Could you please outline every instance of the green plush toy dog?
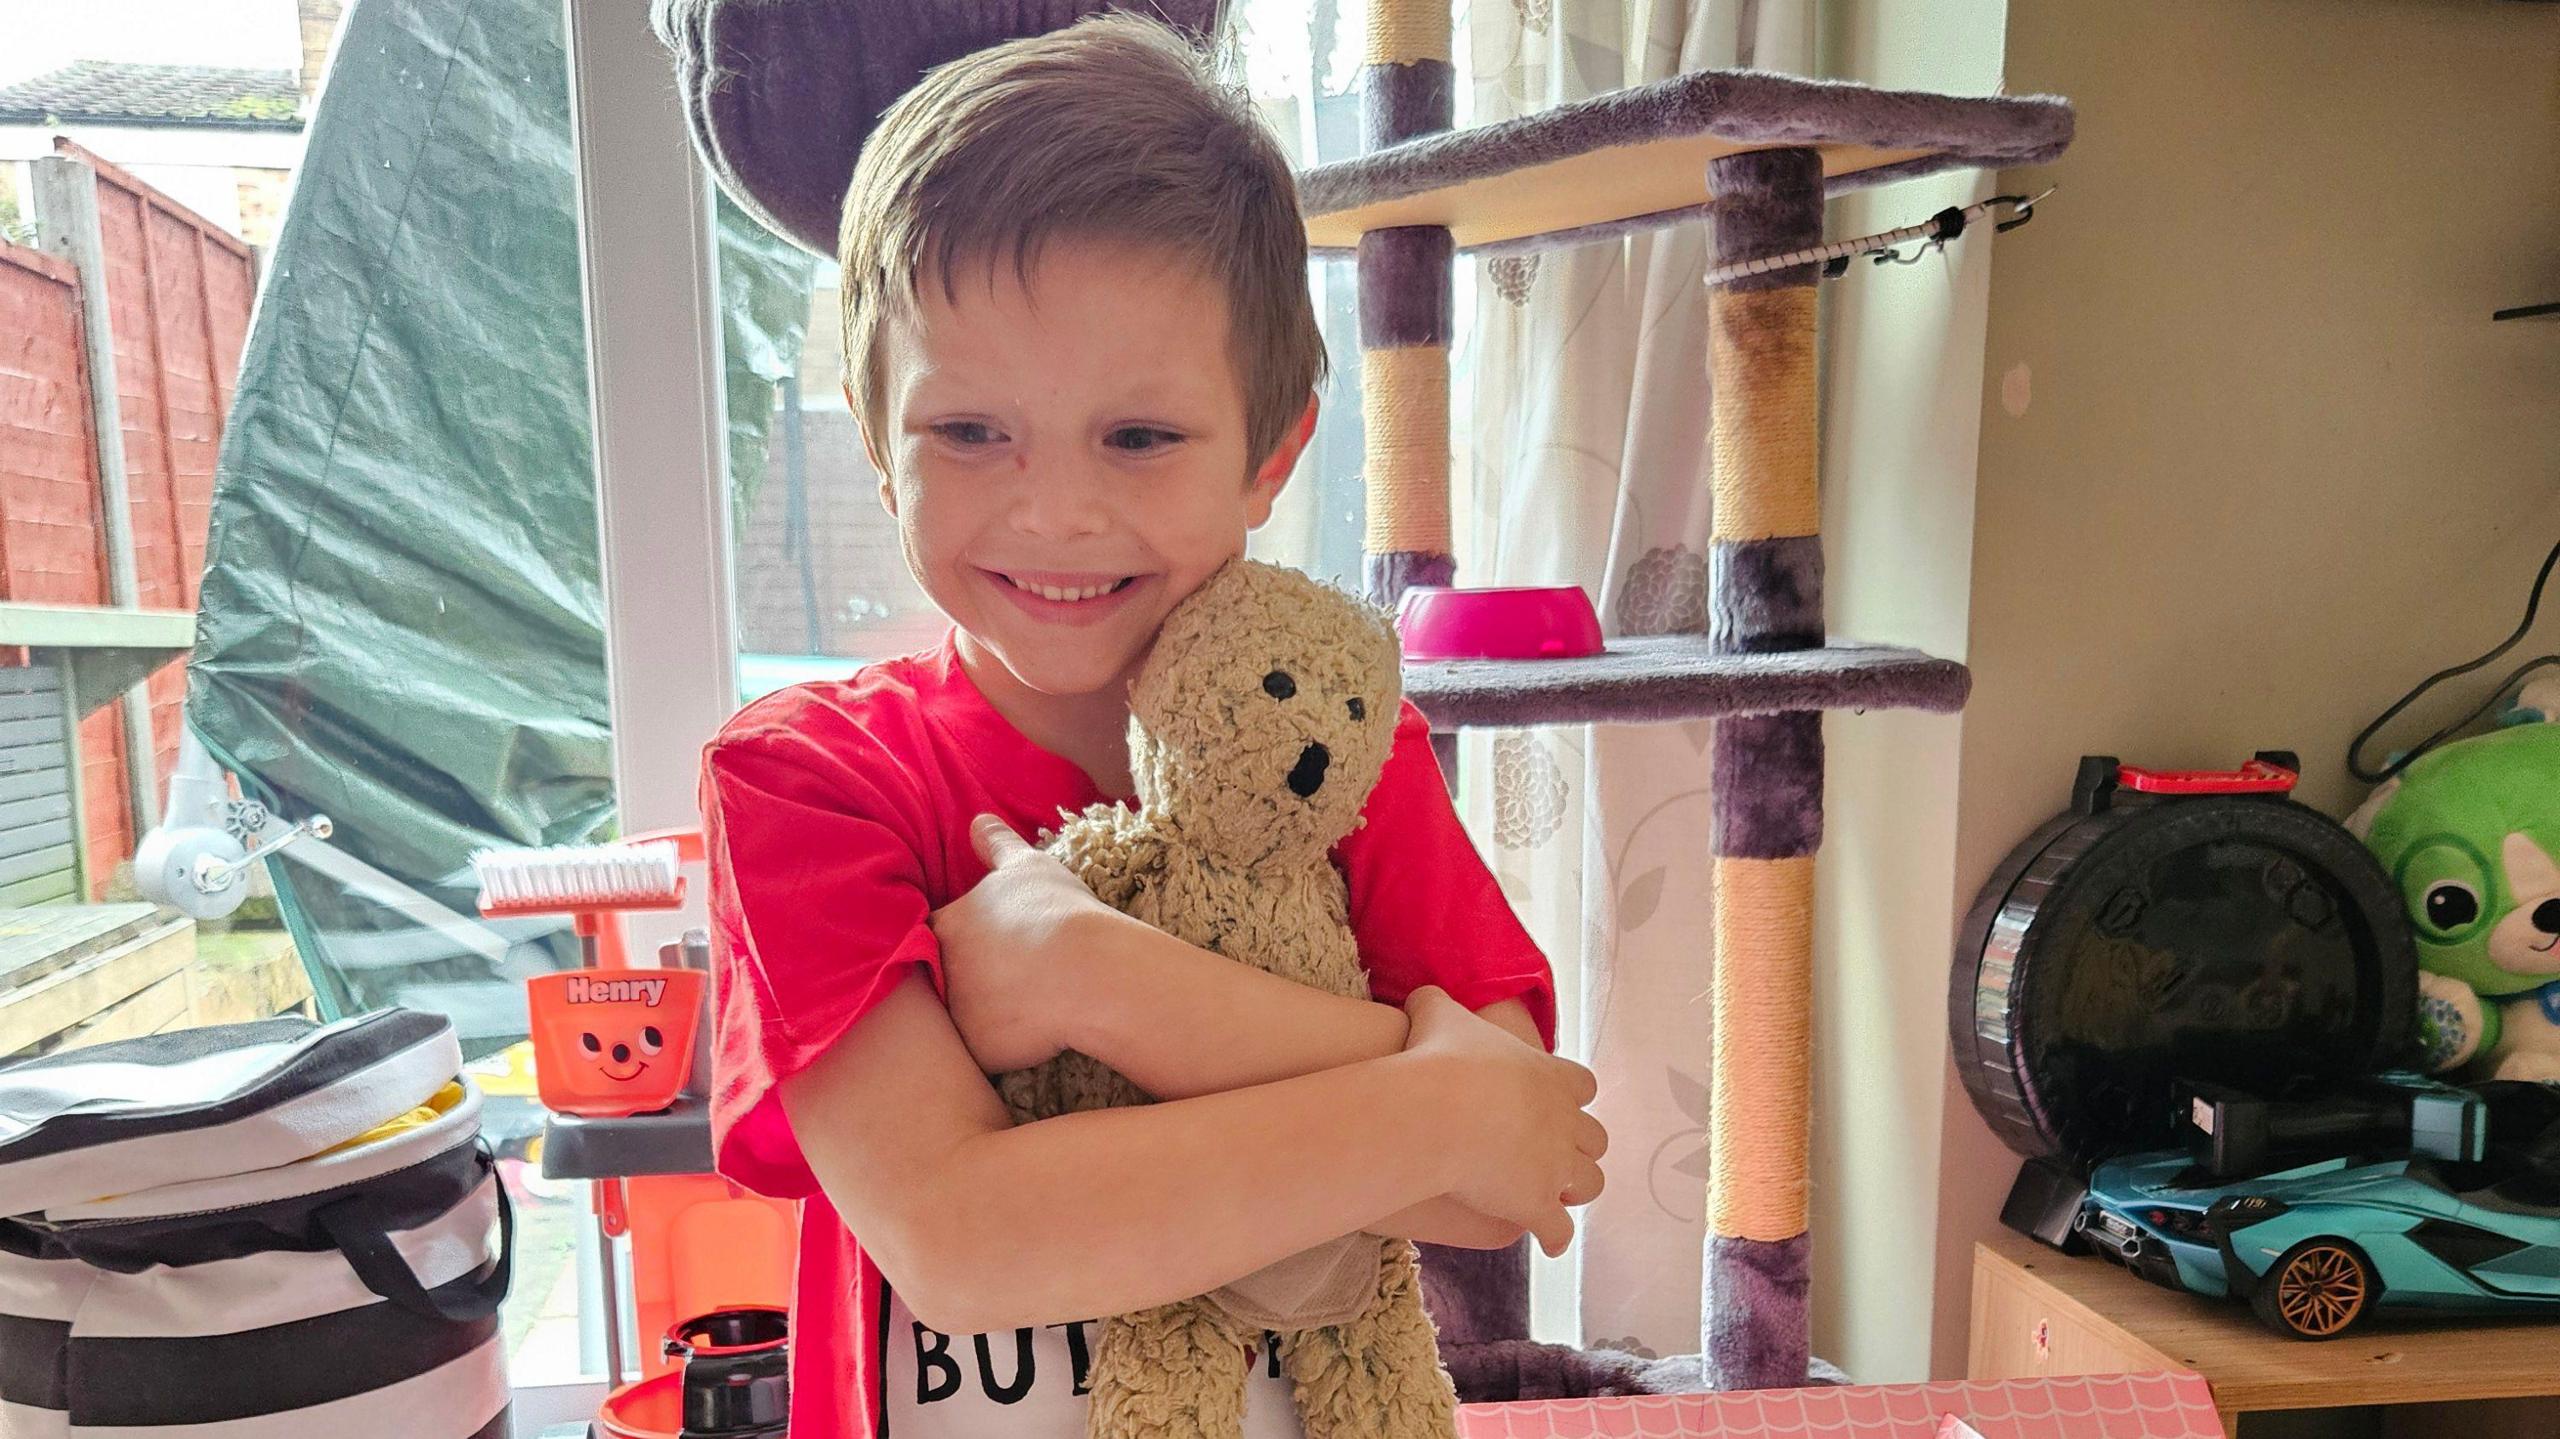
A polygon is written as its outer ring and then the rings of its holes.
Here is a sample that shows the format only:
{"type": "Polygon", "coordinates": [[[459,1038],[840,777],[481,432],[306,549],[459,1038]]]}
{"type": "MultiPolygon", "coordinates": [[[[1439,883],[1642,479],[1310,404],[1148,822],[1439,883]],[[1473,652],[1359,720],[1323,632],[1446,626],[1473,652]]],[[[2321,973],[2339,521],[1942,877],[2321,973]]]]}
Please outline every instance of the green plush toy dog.
{"type": "Polygon", "coordinates": [[[2560,682],[2528,686],[2509,719],[2525,721],[2425,753],[2377,790],[2348,822],[2393,874],[2409,907],[2421,963],[2420,1035],[2429,1067],[2441,1072],[2471,1066],[2495,1078],[2560,1082],[2560,721],[2560,682]]]}

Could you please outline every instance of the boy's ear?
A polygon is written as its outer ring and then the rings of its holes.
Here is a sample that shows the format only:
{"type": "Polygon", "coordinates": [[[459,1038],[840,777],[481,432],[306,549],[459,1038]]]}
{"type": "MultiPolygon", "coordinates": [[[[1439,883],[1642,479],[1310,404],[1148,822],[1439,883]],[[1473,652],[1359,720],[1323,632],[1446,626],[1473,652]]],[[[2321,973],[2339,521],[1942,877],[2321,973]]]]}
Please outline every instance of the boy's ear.
{"type": "Polygon", "coordinates": [[[871,432],[870,422],[862,407],[856,403],[848,380],[843,387],[849,411],[853,414],[866,458],[877,476],[879,497],[884,509],[893,518],[897,516],[896,500],[888,466],[883,462],[878,444],[871,432]]]}
{"type": "Polygon", "coordinates": [[[1258,528],[1267,521],[1279,495],[1287,483],[1302,452],[1310,441],[1318,419],[1319,401],[1312,392],[1301,415],[1258,469],[1249,486],[1248,499],[1248,528],[1258,528]]]}

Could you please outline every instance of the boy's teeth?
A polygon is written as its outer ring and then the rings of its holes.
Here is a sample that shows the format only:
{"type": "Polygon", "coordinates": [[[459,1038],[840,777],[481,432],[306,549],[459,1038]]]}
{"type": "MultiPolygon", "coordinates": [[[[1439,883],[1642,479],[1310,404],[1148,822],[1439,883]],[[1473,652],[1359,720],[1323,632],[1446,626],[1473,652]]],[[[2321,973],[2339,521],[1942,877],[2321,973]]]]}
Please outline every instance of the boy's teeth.
{"type": "Polygon", "coordinates": [[[1056,602],[1077,602],[1101,596],[1112,592],[1119,586],[1115,583],[1071,589],[1028,583],[1006,575],[1008,582],[1020,588],[1056,602]]]}

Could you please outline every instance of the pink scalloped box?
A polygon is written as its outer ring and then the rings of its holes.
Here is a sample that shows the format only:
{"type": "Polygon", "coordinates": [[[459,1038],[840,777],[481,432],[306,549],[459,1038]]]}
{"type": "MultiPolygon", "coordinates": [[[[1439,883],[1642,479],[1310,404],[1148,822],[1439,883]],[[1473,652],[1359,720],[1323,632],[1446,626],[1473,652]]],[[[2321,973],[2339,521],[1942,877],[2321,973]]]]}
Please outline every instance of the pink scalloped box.
{"type": "Polygon", "coordinates": [[[1459,1439],[1965,1439],[2226,1439],[2204,1378],[2191,1372],[2164,1371],[2151,1373],[1891,1386],[1855,1386],[1710,1394],[1537,1401],[1462,1406],[1458,1413],[1459,1439]]]}

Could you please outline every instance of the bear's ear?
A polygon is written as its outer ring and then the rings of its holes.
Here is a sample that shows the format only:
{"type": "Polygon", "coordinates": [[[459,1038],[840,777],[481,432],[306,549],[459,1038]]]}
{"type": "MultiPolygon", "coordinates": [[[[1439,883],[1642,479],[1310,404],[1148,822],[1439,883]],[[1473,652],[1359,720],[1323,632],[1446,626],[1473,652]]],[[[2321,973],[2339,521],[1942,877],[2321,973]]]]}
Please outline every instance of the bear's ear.
{"type": "Polygon", "coordinates": [[[2369,842],[2373,824],[2402,785],[2402,777],[2395,775],[2376,788],[2359,807],[2343,821],[2344,826],[2360,841],[2369,842]]]}

